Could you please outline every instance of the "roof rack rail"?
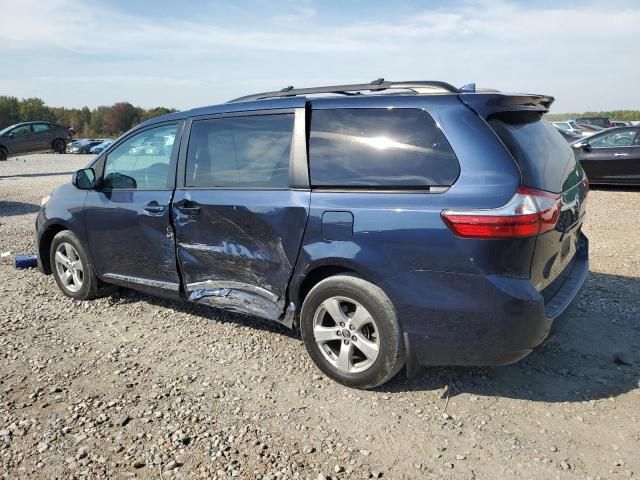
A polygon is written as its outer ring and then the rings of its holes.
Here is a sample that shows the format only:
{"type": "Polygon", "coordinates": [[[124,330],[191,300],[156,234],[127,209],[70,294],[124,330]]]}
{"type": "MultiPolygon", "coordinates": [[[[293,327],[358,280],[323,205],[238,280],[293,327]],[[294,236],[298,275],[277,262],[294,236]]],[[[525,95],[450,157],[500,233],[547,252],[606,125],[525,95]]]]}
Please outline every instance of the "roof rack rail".
{"type": "Polygon", "coordinates": [[[303,95],[330,93],[348,95],[358,95],[363,91],[379,91],[391,89],[396,89],[411,90],[418,94],[439,93],[460,93],[461,90],[445,82],[439,81],[409,81],[399,82],[385,81],[382,77],[369,83],[305,88],[296,89],[292,86],[286,87],[278,91],[261,93],[244,96],[231,100],[226,103],[244,102],[272,98],[289,97],[303,95]]]}

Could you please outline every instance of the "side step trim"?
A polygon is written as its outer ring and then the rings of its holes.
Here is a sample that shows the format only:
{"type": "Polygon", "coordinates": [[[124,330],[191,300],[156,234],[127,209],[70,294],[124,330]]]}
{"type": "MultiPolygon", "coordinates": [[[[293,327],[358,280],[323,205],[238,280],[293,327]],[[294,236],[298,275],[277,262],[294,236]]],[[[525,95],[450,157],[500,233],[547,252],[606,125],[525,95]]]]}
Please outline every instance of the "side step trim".
{"type": "Polygon", "coordinates": [[[117,281],[146,286],[151,287],[164,289],[174,291],[179,291],[179,283],[162,281],[144,278],[140,277],[130,276],[112,273],[107,273],[101,276],[107,280],[109,279],[117,281]]]}

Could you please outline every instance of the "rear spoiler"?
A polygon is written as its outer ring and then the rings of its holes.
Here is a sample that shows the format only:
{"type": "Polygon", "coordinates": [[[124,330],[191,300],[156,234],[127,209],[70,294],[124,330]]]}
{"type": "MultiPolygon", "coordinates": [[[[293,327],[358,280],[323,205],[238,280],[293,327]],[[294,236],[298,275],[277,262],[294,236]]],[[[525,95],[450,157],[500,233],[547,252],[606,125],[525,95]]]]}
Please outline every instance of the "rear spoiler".
{"type": "Polygon", "coordinates": [[[475,111],[485,119],[494,114],[498,113],[520,111],[527,111],[538,112],[542,114],[547,113],[551,104],[554,102],[554,97],[541,95],[529,94],[511,94],[495,93],[462,93],[458,96],[465,104],[475,111]]]}

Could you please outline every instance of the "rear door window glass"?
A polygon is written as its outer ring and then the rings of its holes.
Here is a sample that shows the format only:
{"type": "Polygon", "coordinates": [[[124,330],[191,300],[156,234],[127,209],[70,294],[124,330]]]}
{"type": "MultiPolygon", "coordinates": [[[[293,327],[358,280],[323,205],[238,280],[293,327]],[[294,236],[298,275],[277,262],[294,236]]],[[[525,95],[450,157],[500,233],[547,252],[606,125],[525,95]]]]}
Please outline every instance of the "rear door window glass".
{"type": "Polygon", "coordinates": [[[459,166],[456,156],[441,130],[426,111],[417,109],[322,109],[312,111],[309,150],[310,173],[312,186],[320,187],[375,188],[424,188],[432,186],[450,186],[459,176],[459,166]]]}
{"type": "Polygon", "coordinates": [[[34,124],[33,127],[33,131],[37,133],[44,132],[50,129],[50,126],[46,124],[34,124]]]}
{"type": "Polygon", "coordinates": [[[289,184],[289,163],[294,119],[292,114],[268,114],[197,120],[192,123],[186,165],[185,183],[187,187],[268,188],[287,188],[289,184]]]}

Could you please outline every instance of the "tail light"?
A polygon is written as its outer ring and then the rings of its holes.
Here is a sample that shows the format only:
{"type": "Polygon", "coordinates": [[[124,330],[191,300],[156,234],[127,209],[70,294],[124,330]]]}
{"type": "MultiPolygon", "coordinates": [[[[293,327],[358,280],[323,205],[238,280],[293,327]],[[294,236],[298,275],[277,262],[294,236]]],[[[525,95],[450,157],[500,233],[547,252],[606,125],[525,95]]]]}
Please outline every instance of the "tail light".
{"type": "Polygon", "coordinates": [[[512,199],[505,205],[496,209],[478,210],[446,210],[441,213],[441,217],[450,230],[459,237],[483,239],[508,238],[529,237],[539,235],[555,228],[561,211],[561,196],[556,194],[526,187],[519,187],[512,199]]]}

